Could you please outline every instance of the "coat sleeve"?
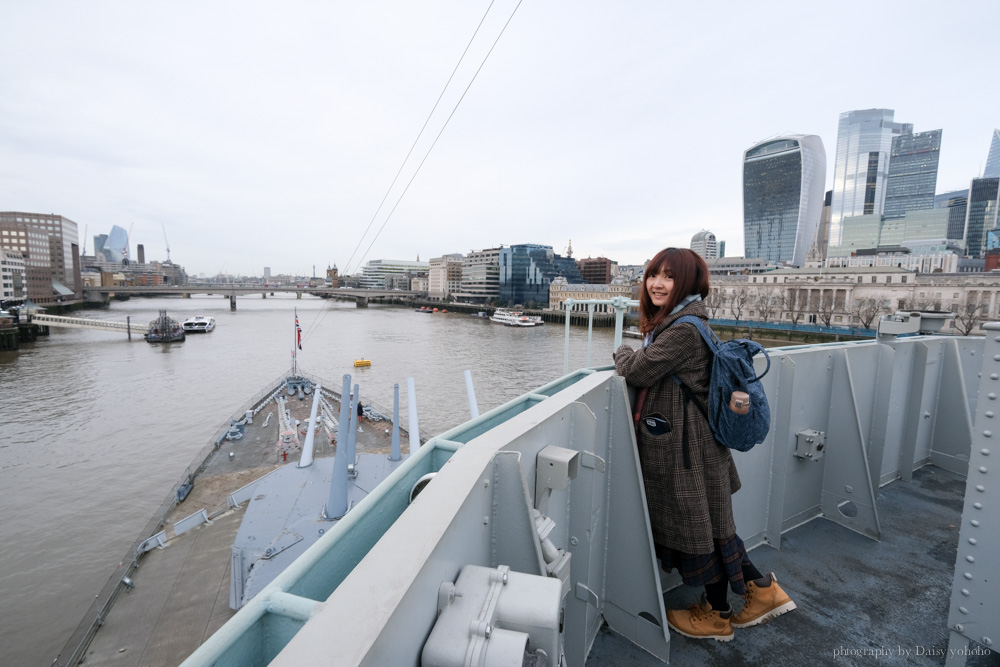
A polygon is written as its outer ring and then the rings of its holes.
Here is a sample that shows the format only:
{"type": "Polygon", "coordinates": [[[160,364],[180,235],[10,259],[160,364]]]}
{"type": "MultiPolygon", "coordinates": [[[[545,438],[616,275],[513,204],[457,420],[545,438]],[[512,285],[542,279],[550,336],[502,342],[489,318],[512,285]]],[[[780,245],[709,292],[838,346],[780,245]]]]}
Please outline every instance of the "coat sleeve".
{"type": "Polygon", "coordinates": [[[648,347],[637,350],[623,344],[614,354],[616,371],[631,385],[639,387],[650,387],[665,377],[676,373],[697,360],[700,345],[704,344],[696,328],[689,323],[682,323],[662,330],[648,347]]]}

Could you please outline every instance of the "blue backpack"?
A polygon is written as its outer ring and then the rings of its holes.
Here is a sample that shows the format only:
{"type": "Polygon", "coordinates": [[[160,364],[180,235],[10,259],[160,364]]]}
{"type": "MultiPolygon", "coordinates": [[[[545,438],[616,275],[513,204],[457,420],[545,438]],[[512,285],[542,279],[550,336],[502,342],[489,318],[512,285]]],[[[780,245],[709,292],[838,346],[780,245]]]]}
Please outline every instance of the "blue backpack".
{"type": "Polygon", "coordinates": [[[685,322],[695,325],[702,337],[714,354],[709,391],[709,403],[707,407],[675,376],[674,380],[682,389],[686,399],[694,402],[707,420],[716,440],[727,447],[744,453],[765,439],[769,431],[770,413],[766,396],[760,380],[770,369],[770,359],[764,348],[758,343],[744,339],[735,339],[722,343],[703,320],[694,316],[683,316],[674,321],[671,326],[685,322]],[[739,414],[729,409],[730,397],[734,391],[742,391],[749,395],[749,413],[739,414]],[[753,357],[759,353],[764,354],[768,366],[759,376],[754,372],[753,357]]]}

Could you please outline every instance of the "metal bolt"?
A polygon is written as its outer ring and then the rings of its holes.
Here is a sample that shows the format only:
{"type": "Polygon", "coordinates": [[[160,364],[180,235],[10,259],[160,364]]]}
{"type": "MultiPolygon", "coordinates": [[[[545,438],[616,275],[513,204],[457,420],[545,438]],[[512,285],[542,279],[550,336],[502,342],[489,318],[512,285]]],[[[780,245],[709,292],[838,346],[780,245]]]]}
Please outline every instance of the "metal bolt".
{"type": "Polygon", "coordinates": [[[488,516],[484,516],[483,521],[483,525],[488,525],[489,521],[489,517],[488,516]]]}
{"type": "Polygon", "coordinates": [[[973,545],[976,545],[977,543],[976,539],[974,538],[969,538],[968,542],[973,545]]]}
{"type": "Polygon", "coordinates": [[[984,636],[981,643],[989,647],[992,643],[991,639],[988,637],[984,636]]]}
{"type": "Polygon", "coordinates": [[[848,493],[853,493],[853,489],[852,486],[848,485],[845,485],[845,491],[848,493]]]}
{"type": "Polygon", "coordinates": [[[975,520],[971,520],[971,524],[973,527],[977,527],[981,524],[980,523],[979,521],[974,519],[975,520]]]}
{"type": "Polygon", "coordinates": [[[971,580],[973,577],[971,573],[966,572],[963,576],[968,580],[971,580]]]}
{"type": "Polygon", "coordinates": [[[997,398],[997,394],[992,392],[991,392],[987,395],[989,399],[994,400],[997,398]]]}
{"type": "Polygon", "coordinates": [[[485,638],[489,639],[491,635],[493,630],[492,626],[487,625],[485,632],[485,638]]]}
{"type": "Polygon", "coordinates": [[[986,437],[990,437],[992,436],[992,432],[989,430],[985,430],[984,429],[983,434],[986,437]]]}
{"type": "Polygon", "coordinates": [[[956,624],[955,626],[955,630],[959,632],[964,632],[964,628],[963,625],[960,624],[956,624]]]}
{"type": "Polygon", "coordinates": [[[990,377],[992,380],[996,380],[1000,379],[1000,374],[994,373],[993,372],[990,376],[990,377]]]}
{"type": "Polygon", "coordinates": [[[983,456],[987,456],[990,454],[990,450],[985,448],[983,448],[982,450],[981,448],[981,453],[983,456]]]}
{"type": "Polygon", "coordinates": [[[960,606],[959,609],[960,612],[964,614],[966,614],[968,613],[968,609],[964,607],[960,606]]]}
{"type": "Polygon", "coordinates": [[[965,596],[969,596],[970,595],[970,591],[967,589],[963,589],[965,588],[961,589],[961,593],[965,596]]]}
{"type": "Polygon", "coordinates": [[[981,473],[986,474],[988,470],[985,466],[980,466],[978,469],[981,473]]]}
{"type": "Polygon", "coordinates": [[[976,509],[982,509],[982,504],[978,502],[977,502],[972,506],[976,509]]]}
{"type": "Polygon", "coordinates": [[[977,484],[976,489],[979,492],[983,492],[985,491],[985,487],[982,485],[978,485],[977,484]]]}
{"type": "Polygon", "coordinates": [[[975,561],[975,557],[970,555],[966,557],[966,560],[970,563],[974,563],[975,561]]]}
{"type": "Polygon", "coordinates": [[[992,411],[988,411],[984,413],[987,418],[993,418],[994,416],[994,412],[992,411]]]}
{"type": "Polygon", "coordinates": [[[994,355],[994,360],[999,361],[1000,361],[1000,354],[996,354],[998,355],[994,355]]]}

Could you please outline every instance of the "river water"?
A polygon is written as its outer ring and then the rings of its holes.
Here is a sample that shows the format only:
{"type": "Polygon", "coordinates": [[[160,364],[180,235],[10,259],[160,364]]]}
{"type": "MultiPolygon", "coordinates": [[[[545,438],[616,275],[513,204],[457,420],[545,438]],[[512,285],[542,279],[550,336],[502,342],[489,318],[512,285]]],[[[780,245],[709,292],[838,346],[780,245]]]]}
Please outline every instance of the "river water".
{"type": "MultiPolygon", "coordinates": [[[[190,463],[234,412],[290,367],[296,310],[304,333],[299,368],[341,387],[345,372],[360,386],[361,399],[392,407],[393,383],[398,383],[405,426],[406,378],[414,376],[422,437],[435,435],[470,418],[463,373],[471,369],[480,412],[491,409],[563,375],[564,326],[551,324],[532,328],[501,327],[463,314],[424,314],[400,307],[356,308],[353,303],[280,295],[261,299],[259,295],[239,298],[233,313],[226,298],[205,296],[188,299],[139,299],[112,303],[108,309],[72,313],[98,319],[147,323],[163,308],[178,321],[199,314],[216,318],[217,330],[173,345],[149,345],[139,337],[96,330],[51,328],[51,335],[14,353],[0,353],[0,623],[0,663],[15,665],[50,665],[125,552],[190,463]],[[354,359],[372,359],[371,368],[353,368],[354,359]]],[[[592,365],[611,364],[613,330],[593,329],[592,365]]],[[[587,365],[587,328],[571,327],[570,369],[587,365]]]]}
{"type": "MultiPolygon", "coordinates": [[[[217,330],[173,345],[148,345],[140,337],[94,330],[51,328],[51,335],[14,353],[0,353],[0,629],[0,663],[14,665],[50,665],[125,552],[180,476],[213,435],[241,405],[290,368],[296,308],[304,334],[299,368],[340,388],[346,372],[360,385],[361,399],[392,407],[393,383],[399,383],[404,426],[407,377],[414,377],[422,437],[434,435],[469,418],[463,370],[471,370],[481,413],[563,375],[564,326],[551,324],[532,328],[501,327],[463,314],[423,314],[401,307],[356,308],[353,303],[281,295],[262,299],[259,295],[238,298],[236,312],[230,312],[228,298],[205,296],[188,299],[136,299],[73,315],[146,324],[163,307],[178,321],[197,314],[215,317],[217,330]],[[371,368],[354,369],[354,359],[372,359],[371,368]]],[[[610,329],[593,329],[593,364],[609,363],[614,334],[610,329]]],[[[586,365],[586,327],[571,327],[571,369],[586,365]]]]}

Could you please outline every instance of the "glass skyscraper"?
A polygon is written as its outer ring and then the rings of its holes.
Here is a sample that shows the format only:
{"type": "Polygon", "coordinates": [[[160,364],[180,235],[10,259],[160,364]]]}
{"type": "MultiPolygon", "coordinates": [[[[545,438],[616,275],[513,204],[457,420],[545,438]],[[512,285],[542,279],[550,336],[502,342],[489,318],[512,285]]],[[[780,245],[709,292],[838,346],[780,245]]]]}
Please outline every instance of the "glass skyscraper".
{"type": "Polygon", "coordinates": [[[970,186],[967,213],[965,227],[965,236],[968,255],[975,258],[982,258],[985,254],[987,238],[987,233],[997,225],[1000,208],[1000,177],[973,179],[970,186]]]}
{"type": "Polygon", "coordinates": [[[518,304],[545,307],[549,302],[549,289],[552,279],[558,276],[564,277],[569,284],[581,284],[583,280],[575,261],[570,257],[563,257],[554,253],[551,246],[531,244],[519,244],[500,249],[498,257],[499,271],[499,297],[510,305],[518,304]]]}
{"type": "Polygon", "coordinates": [[[893,138],[899,134],[912,134],[912,125],[893,122],[894,111],[887,109],[870,109],[844,112],[840,114],[834,172],[828,242],[830,247],[841,245],[842,222],[845,217],[882,213],[885,199],[885,183],[889,169],[889,159],[893,138]]]}
{"type": "Polygon", "coordinates": [[[821,139],[815,135],[789,135],[761,142],[745,151],[743,158],[743,197],[745,257],[766,259],[771,262],[784,262],[796,266],[802,266],[816,233],[824,207],[825,172],[826,156],[821,139]]]}
{"type": "Polygon", "coordinates": [[[1000,129],[995,129],[993,135],[985,169],[983,175],[984,178],[989,178],[1000,177],[1000,129]]]}
{"type": "Polygon", "coordinates": [[[892,139],[883,215],[886,220],[902,218],[907,212],[934,208],[942,129],[925,132],[899,135],[892,139]]]}

